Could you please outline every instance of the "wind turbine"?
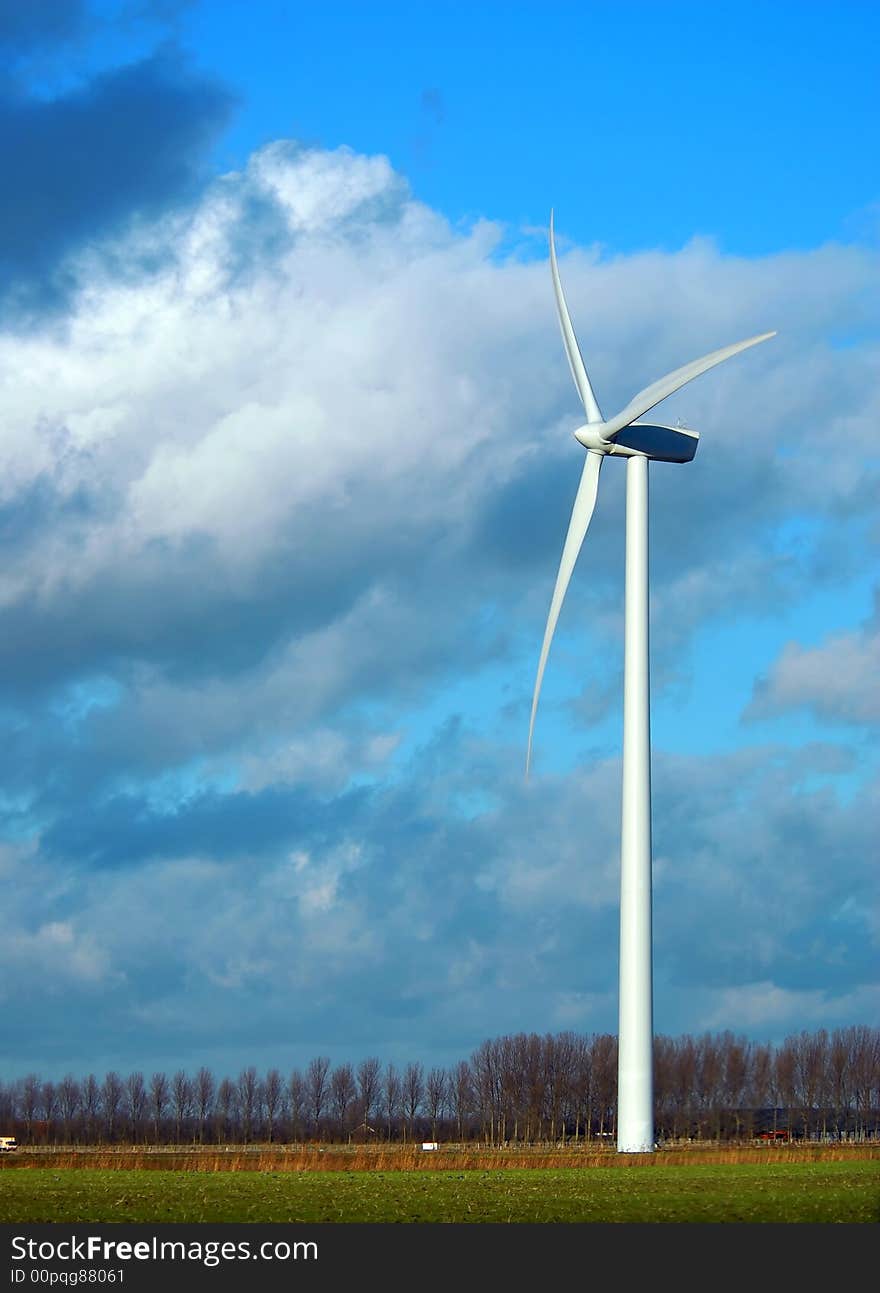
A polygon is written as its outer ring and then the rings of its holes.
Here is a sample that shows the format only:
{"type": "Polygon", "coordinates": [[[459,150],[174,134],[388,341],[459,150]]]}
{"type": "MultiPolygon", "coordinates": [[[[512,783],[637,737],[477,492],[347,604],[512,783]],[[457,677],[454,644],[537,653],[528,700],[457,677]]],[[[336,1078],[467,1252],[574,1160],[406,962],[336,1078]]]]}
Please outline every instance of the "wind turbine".
{"type": "Polygon", "coordinates": [[[681,463],[693,460],[700,434],[687,428],[638,421],[656,404],[714,366],[776,335],[773,330],[718,349],[673,371],[642,390],[615,416],[605,420],[597,402],[572,327],[559,276],[551,211],[550,226],[550,260],[558,314],[569,365],[588,420],[573,435],[587,451],[563,549],[539,659],[530,718],[526,768],[529,772],[536,713],[547,657],[568,585],[595,507],[600,472],[605,456],[626,458],[626,526],[624,712],[621,857],[618,1096],[617,1152],[651,1152],[654,1148],[652,1069],[652,956],[648,536],[648,464],[650,460],[681,463]]]}

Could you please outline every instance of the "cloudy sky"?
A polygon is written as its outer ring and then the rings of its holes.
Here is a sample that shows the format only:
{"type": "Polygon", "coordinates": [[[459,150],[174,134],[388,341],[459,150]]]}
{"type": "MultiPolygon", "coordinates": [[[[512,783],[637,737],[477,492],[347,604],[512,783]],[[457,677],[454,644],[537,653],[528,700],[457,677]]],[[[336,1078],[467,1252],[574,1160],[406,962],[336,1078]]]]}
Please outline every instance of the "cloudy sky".
{"type": "Polygon", "coordinates": [[[759,1039],[878,1020],[877,814],[880,627],[877,569],[880,408],[880,193],[872,144],[880,129],[874,60],[880,13],[872,3],[714,5],[690,3],[342,3],[0,2],[0,123],[5,189],[0,211],[0,802],[2,1077],[140,1068],[304,1064],[314,1055],[450,1064],[500,1032],[616,1029],[623,568],[623,464],[611,461],[549,660],[529,783],[523,777],[530,697],[543,627],[583,452],[570,434],[581,418],[555,320],[547,247],[549,208],[555,205],[561,273],[598,398],[608,413],[657,376],[710,349],[771,328],[779,337],[703,377],[662,407],[703,432],[694,464],[652,468],[652,633],[656,1030],[671,1034],[729,1028],[759,1039]]]}

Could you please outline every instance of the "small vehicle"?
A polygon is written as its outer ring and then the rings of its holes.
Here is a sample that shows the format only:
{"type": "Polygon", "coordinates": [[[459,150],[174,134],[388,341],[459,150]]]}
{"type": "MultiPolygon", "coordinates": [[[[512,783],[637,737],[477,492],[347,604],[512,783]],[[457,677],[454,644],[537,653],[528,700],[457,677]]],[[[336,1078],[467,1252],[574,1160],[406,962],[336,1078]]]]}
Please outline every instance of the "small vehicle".
{"type": "Polygon", "coordinates": [[[9,1136],[0,1136],[0,1152],[10,1152],[15,1150],[19,1147],[15,1137],[9,1136]]]}

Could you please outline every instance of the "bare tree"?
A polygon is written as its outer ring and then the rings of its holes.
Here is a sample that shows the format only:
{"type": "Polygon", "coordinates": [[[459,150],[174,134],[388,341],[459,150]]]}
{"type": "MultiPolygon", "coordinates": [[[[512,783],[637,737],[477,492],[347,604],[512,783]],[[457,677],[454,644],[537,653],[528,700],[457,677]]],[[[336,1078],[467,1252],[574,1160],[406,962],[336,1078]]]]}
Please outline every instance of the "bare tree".
{"type": "Polygon", "coordinates": [[[571,1095],[578,1051],[578,1038],[572,1031],[566,1031],[555,1037],[547,1036],[544,1040],[547,1097],[550,1122],[550,1138],[554,1142],[561,1133],[564,1141],[566,1127],[566,1114],[571,1106],[571,1095]]]}
{"type": "Polygon", "coordinates": [[[39,1092],[39,1110],[42,1118],[46,1125],[47,1140],[51,1130],[51,1125],[58,1108],[58,1095],[56,1086],[50,1079],[41,1084],[39,1092]]]}
{"type": "Polygon", "coordinates": [[[393,1063],[389,1063],[386,1068],[382,1085],[382,1093],[383,1111],[386,1122],[386,1139],[390,1142],[393,1136],[394,1126],[401,1106],[402,1096],[402,1084],[400,1076],[393,1063]]]}
{"type": "Polygon", "coordinates": [[[851,1052],[845,1030],[837,1029],[832,1035],[829,1050],[828,1065],[829,1069],[830,1097],[833,1106],[835,1130],[838,1139],[842,1138],[845,1133],[851,1101],[851,1052]]]}
{"type": "Polygon", "coordinates": [[[673,1088],[677,1135],[692,1136],[697,1129],[698,1120],[697,1099],[697,1075],[699,1063],[698,1048],[697,1044],[692,1036],[686,1035],[677,1039],[675,1045],[673,1088]]]}
{"type": "Polygon", "coordinates": [[[460,1143],[464,1138],[464,1125],[472,1110],[474,1097],[472,1073],[468,1062],[463,1060],[457,1063],[452,1071],[449,1084],[451,1105],[456,1121],[457,1138],[460,1143]]]}
{"type": "Polygon", "coordinates": [[[501,1096],[499,1137],[502,1142],[508,1141],[511,1129],[514,1140],[518,1133],[518,1117],[523,1107],[524,1099],[525,1066],[523,1061],[522,1044],[525,1039],[522,1034],[518,1037],[502,1036],[498,1043],[500,1092],[501,1096]]]}
{"type": "Polygon", "coordinates": [[[215,1098],[215,1080],[210,1070],[203,1066],[196,1074],[194,1096],[199,1132],[199,1142],[203,1143],[206,1124],[212,1112],[215,1098]]]}
{"type": "Polygon", "coordinates": [[[233,1124],[236,1113],[237,1101],[237,1094],[236,1085],[228,1078],[224,1077],[218,1085],[215,1103],[215,1115],[218,1141],[227,1141],[232,1139],[233,1124]]]}
{"type": "Polygon", "coordinates": [[[868,1130],[875,1140],[880,1129],[880,1029],[876,1028],[871,1029],[865,1028],[865,1066],[868,1079],[866,1086],[866,1108],[873,1111],[872,1125],[868,1130]]]}
{"type": "Polygon", "coordinates": [[[722,1095],[723,1069],[721,1050],[717,1038],[709,1033],[705,1033],[697,1042],[697,1093],[700,1112],[699,1137],[710,1131],[710,1124],[714,1122],[714,1134],[717,1139],[720,1128],[720,1107],[722,1095]]]}
{"type": "Polygon", "coordinates": [[[94,1074],[89,1074],[82,1085],[82,1107],[84,1118],[84,1130],[86,1142],[93,1143],[97,1140],[97,1126],[98,1116],[101,1104],[101,1089],[94,1074]]]}
{"type": "Polygon", "coordinates": [[[676,1127],[675,1082],[674,1084],[676,1047],[674,1039],[661,1035],[655,1035],[653,1042],[653,1092],[656,1133],[660,1139],[674,1138],[677,1134],[676,1127]]]}
{"type": "Polygon", "coordinates": [[[353,1069],[350,1064],[346,1063],[336,1067],[333,1071],[330,1081],[330,1105],[337,1124],[340,1136],[344,1138],[348,1132],[349,1115],[357,1095],[357,1091],[353,1069]]]}
{"type": "Polygon", "coordinates": [[[874,1124],[876,1124],[876,1107],[874,1103],[880,1081],[878,1074],[880,1067],[880,1030],[859,1025],[849,1027],[845,1031],[849,1052],[849,1070],[855,1117],[855,1134],[857,1139],[864,1139],[870,1130],[872,1105],[875,1110],[874,1124]]]}
{"type": "Polygon", "coordinates": [[[302,1128],[306,1113],[307,1099],[306,1082],[298,1068],[291,1071],[288,1081],[288,1094],[292,1139],[297,1140],[301,1138],[302,1128]]]}
{"type": "Polygon", "coordinates": [[[379,1096],[381,1067],[380,1060],[375,1057],[368,1057],[359,1064],[357,1071],[357,1082],[360,1107],[362,1132],[366,1140],[367,1134],[376,1131],[370,1124],[375,1106],[379,1096]]]}
{"type": "Polygon", "coordinates": [[[40,1081],[38,1075],[29,1072],[22,1081],[20,1104],[22,1115],[25,1122],[27,1139],[31,1141],[33,1124],[37,1118],[38,1114],[40,1098],[40,1081]]]}
{"type": "Polygon", "coordinates": [[[545,1094],[545,1074],[541,1038],[536,1034],[519,1034],[499,1038],[499,1078],[501,1098],[499,1134],[501,1141],[540,1138],[544,1112],[545,1094]]]}
{"type": "Polygon", "coordinates": [[[781,1105],[788,1111],[787,1130],[791,1131],[791,1115],[797,1103],[797,1064],[793,1039],[788,1037],[775,1053],[773,1076],[774,1112],[773,1131],[777,1132],[777,1106],[781,1105]]]}
{"type": "Polygon", "coordinates": [[[502,1079],[501,1046],[499,1042],[487,1040],[475,1051],[471,1059],[471,1066],[474,1079],[474,1086],[481,1119],[482,1134],[489,1139],[490,1143],[495,1143],[496,1131],[501,1135],[502,1098],[502,1079]]]}
{"type": "MultiPolygon", "coordinates": [[[[756,1111],[764,1110],[770,1105],[773,1091],[773,1074],[774,1058],[772,1045],[768,1043],[756,1045],[753,1049],[748,1100],[752,1110],[753,1123],[756,1111]]],[[[754,1136],[756,1127],[752,1124],[751,1131],[754,1136]]]]}
{"type": "Polygon", "coordinates": [[[73,1123],[79,1110],[81,1102],[81,1090],[80,1083],[72,1074],[68,1073],[59,1084],[57,1091],[58,1105],[63,1124],[65,1142],[70,1144],[73,1123]]]}
{"type": "Polygon", "coordinates": [[[723,1099],[733,1123],[734,1133],[738,1139],[741,1134],[743,1119],[743,1107],[749,1087],[752,1056],[752,1047],[745,1037],[735,1037],[730,1031],[722,1035],[721,1044],[723,1069],[722,1080],[723,1099]]]}
{"type": "Polygon", "coordinates": [[[330,1057],[320,1056],[311,1060],[308,1066],[306,1074],[306,1086],[308,1103],[316,1139],[320,1139],[320,1127],[321,1117],[326,1105],[328,1093],[328,1076],[330,1068],[330,1057]]]}
{"type": "Polygon", "coordinates": [[[573,1106],[575,1141],[579,1138],[582,1126],[588,1140],[591,1134],[593,1099],[592,1047],[587,1037],[576,1037],[574,1054],[572,1064],[571,1093],[571,1102],[573,1106]]]}
{"type": "Polygon", "coordinates": [[[598,1034],[591,1039],[591,1051],[592,1088],[594,1095],[595,1109],[598,1116],[598,1131],[601,1138],[607,1134],[613,1136],[615,1129],[617,1048],[617,1037],[607,1034],[598,1034]]]}
{"type": "Polygon", "coordinates": [[[274,1141],[276,1123],[281,1110],[284,1087],[282,1076],[277,1068],[272,1068],[268,1072],[262,1085],[263,1099],[266,1116],[267,1135],[270,1143],[274,1141]]]}
{"type": "Polygon", "coordinates": [[[809,1138],[811,1131],[811,1122],[827,1089],[828,1038],[824,1029],[815,1034],[810,1034],[804,1031],[798,1037],[791,1039],[794,1063],[795,1089],[802,1120],[804,1137],[809,1138]]]}
{"type": "Polygon", "coordinates": [[[833,1083],[830,1062],[831,1041],[825,1029],[820,1029],[817,1035],[817,1053],[815,1059],[817,1070],[817,1082],[815,1094],[819,1110],[817,1126],[821,1128],[822,1139],[828,1138],[828,1126],[829,1114],[832,1114],[832,1099],[833,1083]]]}
{"type": "Polygon", "coordinates": [[[533,1033],[519,1036],[519,1053],[521,1057],[522,1076],[520,1085],[521,1097],[517,1132],[528,1142],[543,1140],[555,1078],[555,1043],[553,1039],[545,1039],[533,1033]]]}
{"type": "Polygon", "coordinates": [[[243,1126],[243,1138],[246,1144],[251,1141],[253,1133],[253,1126],[259,1098],[259,1081],[256,1067],[251,1066],[240,1073],[237,1084],[238,1104],[243,1126]]]}
{"type": "Polygon", "coordinates": [[[414,1123],[422,1103],[424,1092],[424,1083],[423,1068],[420,1063],[409,1063],[403,1075],[403,1100],[404,1110],[408,1123],[410,1139],[414,1139],[414,1123]]]}
{"type": "Polygon", "coordinates": [[[146,1104],[147,1096],[142,1073],[137,1070],[129,1075],[125,1084],[125,1091],[126,1111],[129,1123],[130,1140],[134,1144],[138,1142],[144,1110],[146,1104]]]}
{"type": "Polygon", "coordinates": [[[425,1091],[425,1099],[427,1111],[431,1122],[431,1138],[435,1143],[438,1139],[438,1123],[444,1110],[447,1096],[447,1076],[443,1068],[433,1067],[427,1077],[425,1091]]]}
{"type": "Polygon", "coordinates": [[[180,1145],[184,1121],[188,1118],[191,1111],[193,1099],[193,1084],[187,1075],[183,1070],[178,1070],[173,1076],[171,1084],[171,1096],[175,1119],[175,1142],[180,1145]]]}
{"type": "Polygon", "coordinates": [[[105,1076],[101,1089],[101,1106],[107,1140],[112,1143],[115,1135],[121,1106],[123,1101],[124,1089],[122,1081],[116,1071],[109,1071],[105,1076]]]}
{"type": "Polygon", "coordinates": [[[149,1105],[154,1127],[154,1143],[161,1144],[161,1122],[169,1102],[169,1087],[168,1080],[165,1074],[161,1072],[154,1072],[150,1080],[149,1089],[149,1105]]]}
{"type": "Polygon", "coordinates": [[[19,1086],[14,1081],[7,1084],[0,1082],[0,1126],[4,1129],[3,1134],[13,1135],[16,1118],[19,1086]]]}

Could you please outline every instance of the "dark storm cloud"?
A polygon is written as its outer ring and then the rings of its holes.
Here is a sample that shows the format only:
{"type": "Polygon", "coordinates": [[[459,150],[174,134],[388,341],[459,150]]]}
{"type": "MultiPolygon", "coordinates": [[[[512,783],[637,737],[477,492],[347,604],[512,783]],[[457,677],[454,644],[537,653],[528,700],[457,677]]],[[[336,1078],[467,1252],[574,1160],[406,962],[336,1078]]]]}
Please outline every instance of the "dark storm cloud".
{"type": "MultiPolygon", "coordinates": [[[[488,648],[469,642],[455,585],[457,551],[453,539],[430,552],[431,526],[412,533],[409,545],[397,546],[393,534],[370,538],[356,517],[343,534],[335,534],[315,508],[302,508],[295,525],[251,578],[234,578],[210,535],[190,535],[179,541],[152,540],[132,559],[110,565],[90,580],[77,578],[77,553],[89,540],[81,522],[94,521],[97,504],[84,492],[62,498],[40,482],[0,513],[0,526],[8,530],[7,552],[26,551],[28,540],[49,520],[63,539],[72,577],[61,577],[51,599],[24,596],[4,609],[0,651],[0,697],[14,707],[61,699],[66,686],[78,680],[114,674],[125,688],[141,666],[157,670],[170,688],[215,681],[226,692],[237,683],[243,688],[237,704],[267,685],[295,642],[334,628],[368,599],[371,585],[385,590],[375,608],[363,610],[364,631],[335,671],[327,660],[326,685],[298,698],[291,695],[285,708],[314,717],[330,704],[334,708],[367,688],[385,696],[465,654],[478,659],[488,648]],[[421,583],[431,585],[435,622],[429,625],[408,605],[421,583]],[[398,652],[406,655],[411,677],[402,679],[388,669],[398,652]],[[395,630],[406,636],[391,645],[380,643],[378,634],[395,630]]],[[[137,714],[123,701],[118,713],[96,716],[94,730],[79,733],[97,756],[108,745],[118,759],[128,744],[123,728],[135,721],[144,733],[165,727],[163,714],[137,714]]]]}
{"type": "Polygon", "coordinates": [[[271,787],[257,794],[202,792],[166,811],[153,807],[139,795],[116,796],[96,813],[94,804],[84,804],[72,812],[59,814],[41,841],[48,856],[73,858],[97,868],[133,865],[145,859],[161,859],[197,854],[220,860],[236,857],[250,857],[281,848],[323,843],[344,833],[346,824],[367,794],[363,789],[324,802],[308,792],[286,787],[271,787]]]}
{"type": "MultiPolygon", "coordinates": [[[[521,781],[500,774],[498,753],[455,724],[449,724],[410,761],[397,785],[324,799],[278,788],[262,795],[203,795],[167,814],[134,799],[118,799],[99,826],[84,813],[63,827],[71,853],[107,863],[112,847],[153,854],[138,866],[112,865],[39,897],[42,925],[31,933],[26,909],[2,955],[20,968],[39,962],[41,976],[71,968],[65,1002],[101,994],[101,1008],[85,1025],[93,1056],[117,1046],[133,1064],[139,1054],[204,1055],[222,1018],[227,1052],[250,1047],[274,1064],[295,1050],[363,1054],[409,1038],[410,1058],[440,1044],[448,1057],[492,1034],[529,1026],[613,1028],[617,929],[618,760],[593,762],[576,777],[542,779],[525,793],[521,781]],[[464,808],[474,786],[494,797],[497,806],[473,814],[464,808]],[[209,850],[213,857],[178,854],[177,850],[209,850]]],[[[770,747],[710,762],[693,758],[657,759],[656,957],[658,974],[678,1002],[737,988],[759,1000],[763,991],[843,995],[872,978],[861,914],[868,896],[869,870],[865,863],[870,796],[847,803],[830,793],[800,794],[803,758],[770,747]],[[817,838],[821,859],[808,846],[817,838]]],[[[49,1001],[38,1022],[24,1006],[24,995],[7,1007],[26,1055],[48,1019],[76,1052],[79,1021],[49,1001]]],[[[20,872],[21,894],[39,891],[46,855],[20,872]]]]}
{"type": "MultiPolygon", "coordinates": [[[[363,577],[359,560],[349,571],[341,568],[330,586],[292,550],[287,564],[278,561],[265,571],[263,581],[238,588],[230,582],[209,537],[194,535],[173,544],[156,538],[132,562],[103,572],[101,581],[70,582],[49,605],[25,598],[4,612],[5,631],[0,646],[0,675],[13,685],[17,696],[55,686],[65,678],[87,675],[123,662],[157,662],[172,679],[196,678],[240,671],[257,665],[279,640],[294,632],[304,633],[342,614],[350,605],[363,577]]],[[[6,523],[18,533],[36,528],[52,492],[37,488],[31,499],[9,508],[6,523]]],[[[54,513],[55,524],[63,524],[64,511],[76,513],[76,505],[69,500],[54,513]]],[[[69,552],[75,562],[79,537],[71,533],[69,552]]]]}
{"type": "Polygon", "coordinates": [[[63,269],[63,258],[83,244],[114,229],[133,216],[153,217],[170,205],[192,197],[204,173],[205,149],[232,110],[232,96],[215,82],[192,71],[174,50],[164,49],[135,64],[105,72],[83,87],[46,102],[7,87],[0,95],[0,151],[6,196],[0,210],[0,291],[7,307],[33,309],[62,301],[69,284],[63,269]]]}

